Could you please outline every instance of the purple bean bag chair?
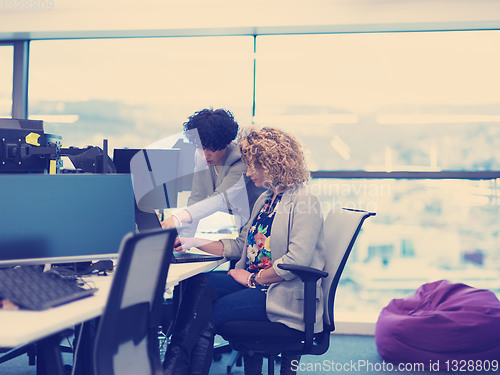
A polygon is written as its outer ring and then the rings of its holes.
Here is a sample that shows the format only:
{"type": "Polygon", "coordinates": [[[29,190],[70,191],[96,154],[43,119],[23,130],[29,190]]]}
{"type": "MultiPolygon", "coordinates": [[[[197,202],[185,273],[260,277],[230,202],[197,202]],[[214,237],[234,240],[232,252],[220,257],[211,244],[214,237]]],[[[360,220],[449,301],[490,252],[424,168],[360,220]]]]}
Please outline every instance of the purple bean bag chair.
{"type": "Polygon", "coordinates": [[[423,363],[426,369],[456,371],[463,365],[474,364],[490,366],[492,361],[496,361],[497,366],[500,359],[500,302],[492,291],[478,289],[462,284],[454,284],[444,280],[422,285],[412,296],[401,299],[393,299],[382,311],[376,323],[375,341],[378,353],[385,362],[407,364],[423,363]]]}

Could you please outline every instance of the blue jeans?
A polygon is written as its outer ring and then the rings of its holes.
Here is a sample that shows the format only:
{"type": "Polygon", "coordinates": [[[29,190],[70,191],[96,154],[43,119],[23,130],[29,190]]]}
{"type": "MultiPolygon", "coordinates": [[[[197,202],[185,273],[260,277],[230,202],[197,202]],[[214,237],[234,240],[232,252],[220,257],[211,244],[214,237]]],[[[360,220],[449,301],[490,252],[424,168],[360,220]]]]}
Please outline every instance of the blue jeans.
{"type": "Polygon", "coordinates": [[[231,276],[221,272],[207,273],[208,284],[217,291],[219,298],[214,302],[212,314],[212,321],[218,326],[226,322],[234,320],[261,321],[269,322],[266,312],[266,293],[259,288],[250,288],[243,286],[234,280],[231,276]]]}

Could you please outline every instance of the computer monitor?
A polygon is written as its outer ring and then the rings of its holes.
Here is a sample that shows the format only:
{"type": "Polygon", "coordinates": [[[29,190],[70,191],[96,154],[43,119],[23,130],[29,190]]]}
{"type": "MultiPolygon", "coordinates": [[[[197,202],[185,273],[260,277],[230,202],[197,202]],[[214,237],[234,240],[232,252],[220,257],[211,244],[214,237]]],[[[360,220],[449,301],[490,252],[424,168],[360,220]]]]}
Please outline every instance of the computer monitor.
{"type": "Polygon", "coordinates": [[[133,193],[130,175],[106,174],[61,174],[57,175],[23,174],[0,174],[0,266],[11,265],[62,263],[116,258],[121,240],[126,233],[135,231],[133,193]]]}
{"type": "Polygon", "coordinates": [[[127,148],[121,149],[115,148],[113,151],[113,162],[116,169],[116,173],[130,174],[130,162],[135,154],[142,149],[131,149],[127,148]]]}
{"type": "Polygon", "coordinates": [[[130,173],[132,178],[134,192],[137,208],[142,211],[152,213],[156,210],[161,209],[176,208],[177,204],[178,193],[183,190],[180,184],[181,179],[180,166],[180,150],[176,148],[171,149],[114,149],[113,162],[115,165],[117,173],[130,173]]]}

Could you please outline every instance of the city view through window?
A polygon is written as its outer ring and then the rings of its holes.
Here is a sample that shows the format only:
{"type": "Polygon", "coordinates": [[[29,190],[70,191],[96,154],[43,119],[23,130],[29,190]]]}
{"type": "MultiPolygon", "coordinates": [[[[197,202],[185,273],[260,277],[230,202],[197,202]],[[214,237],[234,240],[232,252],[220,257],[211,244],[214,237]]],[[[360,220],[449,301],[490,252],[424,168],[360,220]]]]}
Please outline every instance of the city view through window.
{"type": "Polygon", "coordinates": [[[393,298],[402,298],[411,294],[422,284],[444,279],[491,290],[500,295],[499,258],[499,210],[498,201],[499,189],[496,180],[477,181],[463,180],[406,180],[314,179],[311,185],[319,195],[325,212],[331,209],[350,207],[376,212],[377,216],[369,219],[363,227],[344,273],[338,293],[338,310],[345,321],[349,319],[349,313],[364,311],[373,320],[379,311],[393,298]]]}

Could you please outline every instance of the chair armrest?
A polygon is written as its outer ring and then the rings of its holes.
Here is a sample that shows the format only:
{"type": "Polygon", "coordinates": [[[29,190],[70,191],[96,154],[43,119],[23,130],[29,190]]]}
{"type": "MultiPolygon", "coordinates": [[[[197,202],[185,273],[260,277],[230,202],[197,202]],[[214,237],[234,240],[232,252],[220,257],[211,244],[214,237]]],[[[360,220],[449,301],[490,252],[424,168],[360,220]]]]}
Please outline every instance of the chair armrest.
{"type": "Polygon", "coordinates": [[[298,276],[304,283],[304,314],[303,318],[305,326],[305,332],[304,349],[305,353],[309,353],[313,345],[314,329],[316,314],[316,286],[317,282],[320,278],[324,278],[328,276],[327,272],[310,267],[290,264],[278,264],[277,266],[280,268],[291,272],[298,276]]]}
{"type": "Polygon", "coordinates": [[[310,267],[298,265],[290,264],[278,264],[277,266],[281,269],[289,271],[298,276],[303,282],[310,281],[316,281],[320,278],[323,278],[328,276],[327,272],[310,267]]]}

